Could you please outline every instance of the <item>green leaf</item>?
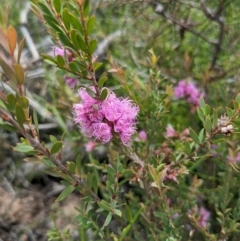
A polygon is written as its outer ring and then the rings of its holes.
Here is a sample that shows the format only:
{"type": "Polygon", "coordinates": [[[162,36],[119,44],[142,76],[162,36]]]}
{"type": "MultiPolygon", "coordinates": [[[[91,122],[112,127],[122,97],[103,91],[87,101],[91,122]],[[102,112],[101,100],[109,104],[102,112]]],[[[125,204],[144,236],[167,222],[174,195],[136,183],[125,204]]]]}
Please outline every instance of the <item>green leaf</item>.
{"type": "Polygon", "coordinates": [[[68,37],[65,33],[59,32],[58,35],[59,38],[61,43],[63,44],[61,45],[68,47],[72,49],[75,49],[73,44],[71,42],[68,37]]]}
{"type": "Polygon", "coordinates": [[[61,177],[61,175],[55,171],[53,171],[53,170],[49,168],[50,169],[44,169],[43,171],[51,176],[56,177],[61,177]]]}
{"type": "Polygon", "coordinates": [[[205,113],[206,117],[208,115],[210,115],[211,111],[211,109],[209,105],[207,103],[205,106],[205,113]]]}
{"type": "Polygon", "coordinates": [[[15,113],[18,124],[22,127],[23,127],[23,123],[26,122],[26,119],[24,111],[22,107],[18,104],[17,104],[15,109],[15,113]]]}
{"type": "Polygon", "coordinates": [[[203,98],[201,96],[200,101],[200,107],[203,113],[204,115],[205,113],[205,111],[206,105],[203,98]]]}
{"type": "Polygon", "coordinates": [[[75,174],[76,166],[74,162],[70,162],[68,165],[68,169],[71,174],[75,174]]]}
{"type": "Polygon", "coordinates": [[[92,187],[95,193],[97,194],[98,192],[98,181],[96,176],[94,175],[93,174],[92,181],[92,187]]]}
{"type": "Polygon", "coordinates": [[[25,38],[23,38],[19,44],[18,49],[17,63],[20,63],[21,56],[22,52],[25,42],[25,38]]]}
{"type": "Polygon", "coordinates": [[[87,52],[87,47],[85,42],[81,35],[77,32],[75,31],[77,30],[71,30],[70,35],[73,43],[76,49],[77,48],[78,50],[82,50],[83,52],[87,52]]]}
{"type": "Polygon", "coordinates": [[[39,1],[38,1],[37,5],[38,5],[43,13],[47,15],[52,16],[52,12],[51,11],[46,5],[39,1]]]}
{"type": "Polygon", "coordinates": [[[204,126],[205,130],[206,128],[207,133],[209,133],[210,134],[212,130],[212,123],[210,119],[208,117],[204,123],[203,122],[204,126]]]}
{"type": "Polygon", "coordinates": [[[72,71],[75,73],[77,73],[79,71],[79,67],[76,63],[75,60],[74,62],[70,62],[69,65],[69,67],[71,70],[72,71]]]}
{"type": "Polygon", "coordinates": [[[96,39],[92,39],[90,42],[89,47],[90,54],[93,54],[96,49],[97,45],[97,40],[96,39]]]}
{"type": "Polygon", "coordinates": [[[232,108],[226,107],[227,115],[230,119],[234,114],[234,110],[230,109],[232,108]]]}
{"type": "Polygon", "coordinates": [[[86,86],[86,90],[89,95],[93,98],[96,98],[96,95],[94,91],[87,87],[86,86]]]}
{"type": "Polygon", "coordinates": [[[63,142],[62,141],[58,141],[54,143],[50,151],[51,156],[52,155],[58,152],[62,147],[63,142]]]}
{"type": "Polygon", "coordinates": [[[196,144],[199,144],[200,143],[199,139],[197,135],[192,128],[189,128],[190,132],[190,135],[193,140],[196,144]]]}
{"type": "Polygon", "coordinates": [[[8,102],[10,109],[11,110],[15,110],[16,103],[17,101],[14,95],[12,94],[8,94],[7,97],[8,102]]]}
{"type": "Polygon", "coordinates": [[[24,153],[28,153],[34,151],[34,148],[32,146],[20,143],[18,143],[17,146],[13,147],[14,150],[20,152],[24,153]]]}
{"type": "Polygon", "coordinates": [[[90,1],[89,0],[85,0],[84,3],[84,7],[83,12],[84,10],[84,15],[85,19],[89,14],[90,6],[90,1]]]}
{"type": "Polygon", "coordinates": [[[117,175],[116,174],[116,171],[110,166],[107,165],[106,168],[108,173],[109,173],[113,176],[117,175]]]}
{"type": "Polygon", "coordinates": [[[104,210],[110,212],[111,211],[111,207],[110,206],[106,201],[102,200],[101,202],[97,202],[98,206],[104,210]]]}
{"type": "Polygon", "coordinates": [[[202,129],[199,134],[199,139],[201,143],[204,141],[205,137],[204,133],[204,129],[202,129]]]}
{"type": "Polygon", "coordinates": [[[72,185],[69,185],[66,189],[65,188],[61,194],[60,194],[56,200],[56,202],[61,201],[70,195],[75,189],[76,188],[72,185]]]}
{"type": "Polygon", "coordinates": [[[36,110],[34,108],[33,115],[33,120],[35,127],[36,130],[39,137],[39,130],[38,119],[36,110]]]}
{"type": "Polygon", "coordinates": [[[45,62],[46,62],[51,65],[57,65],[57,60],[54,58],[44,54],[42,54],[42,56],[45,62]]]}
{"type": "Polygon", "coordinates": [[[57,138],[55,136],[51,135],[49,137],[52,144],[56,143],[57,142],[57,138]]]}
{"type": "Polygon", "coordinates": [[[122,217],[122,211],[118,209],[114,209],[114,212],[117,216],[122,217]]]}
{"type": "Polygon", "coordinates": [[[69,30],[71,25],[70,23],[70,19],[69,15],[68,10],[67,8],[64,8],[62,12],[62,19],[65,26],[67,30],[69,30]]]}
{"type": "Polygon", "coordinates": [[[108,91],[105,87],[104,90],[103,88],[100,96],[100,100],[103,101],[107,98],[108,94],[108,91]]]}
{"type": "Polygon", "coordinates": [[[78,33],[82,35],[84,31],[83,32],[83,28],[80,22],[79,18],[78,18],[71,13],[69,13],[69,19],[70,17],[72,27],[76,30],[77,30],[78,33]]]}
{"type": "Polygon", "coordinates": [[[203,112],[201,108],[197,108],[197,113],[201,121],[204,122],[205,117],[203,112]]]}
{"type": "Polygon", "coordinates": [[[240,93],[238,93],[235,99],[235,100],[239,105],[240,103],[240,93]]]}
{"type": "Polygon", "coordinates": [[[58,55],[57,55],[56,59],[57,58],[58,67],[63,67],[65,64],[64,58],[62,56],[58,55]]]}
{"type": "Polygon", "coordinates": [[[87,178],[87,187],[90,189],[92,189],[92,174],[90,173],[88,173],[87,178]]]}
{"type": "Polygon", "coordinates": [[[102,88],[104,84],[107,80],[108,78],[106,73],[103,73],[100,78],[98,82],[98,85],[100,89],[102,88]]]}
{"type": "Polygon", "coordinates": [[[92,32],[94,27],[95,21],[95,16],[92,16],[88,19],[87,24],[87,33],[89,36],[92,32]]]}
{"type": "Polygon", "coordinates": [[[99,69],[103,64],[104,63],[98,62],[94,62],[93,65],[93,67],[95,71],[99,69]]]}
{"type": "Polygon", "coordinates": [[[132,222],[132,216],[131,211],[128,205],[126,203],[126,209],[125,207],[126,212],[126,216],[128,221],[131,222],[132,222]]]}
{"type": "Polygon", "coordinates": [[[76,159],[76,164],[79,176],[81,174],[82,164],[81,162],[81,158],[80,154],[79,154],[76,159]]]}
{"type": "Polygon", "coordinates": [[[108,215],[103,225],[104,227],[108,226],[111,221],[113,215],[110,211],[110,213],[108,213],[108,215]]]}
{"type": "Polygon", "coordinates": [[[28,109],[29,107],[29,102],[28,98],[24,96],[20,96],[18,99],[19,103],[22,107],[24,109],[28,109]]]}
{"type": "Polygon", "coordinates": [[[214,129],[217,125],[218,118],[218,114],[216,109],[213,109],[212,120],[212,125],[214,129]]]}
{"type": "Polygon", "coordinates": [[[48,166],[52,168],[56,167],[56,165],[48,158],[43,158],[43,162],[48,166]]]}
{"type": "Polygon", "coordinates": [[[191,148],[190,145],[187,141],[184,143],[185,148],[185,152],[188,156],[191,152],[191,148]]]}
{"type": "Polygon", "coordinates": [[[57,13],[60,14],[61,10],[61,6],[62,0],[53,0],[53,5],[57,13]]]}
{"type": "Polygon", "coordinates": [[[16,77],[14,72],[11,66],[7,64],[4,60],[0,58],[0,65],[2,68],[4,72],[8,78],[8,79],[14,81],[12,82],[16,82],[16,77]]]}

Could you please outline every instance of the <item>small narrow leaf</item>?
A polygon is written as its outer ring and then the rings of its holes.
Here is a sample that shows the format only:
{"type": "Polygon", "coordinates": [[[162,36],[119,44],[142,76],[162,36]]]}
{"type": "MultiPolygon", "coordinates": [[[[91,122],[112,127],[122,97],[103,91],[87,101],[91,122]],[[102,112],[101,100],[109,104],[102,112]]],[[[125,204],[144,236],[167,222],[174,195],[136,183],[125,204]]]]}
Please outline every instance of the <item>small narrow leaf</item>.
{"type": "Polygon", "coordinates": [[[84,17],[86,18],[88,16],[90,8],[90,2],[89,4],[90,1],[89,0],[85,0],[84,3],[84,17]]]}
{"type": "Polygon", "coordinates": [[[39,130],[38,119],[36,110],[34,108],[33,115],[33,120],[35,127],[36,132],[37,130],[38,137],[39,135],[39,130]]]}
{"type": "Polygon", "coordinates": [[[235,99],[235,100],[239,105],[240,103],[240,93],[238,93],[235,99]]]}
{"type": "Polygon", "coordinates": [[[99,88],[102,88],[104,84],[107,80],[108,78],[107,79],[107,74],[105,73],[103,74],[102,75],[99,80],[98,83],[99,88]]]}
{"type": "Polygon", "coordinates": [[[16,81],[16,77],[14,72],[12,68],[12,67],[9,66],[4,60],[0,58],[0,65],[2,68],[4,72],[9,79],[10,80],[14,81],[15,83],[16,81]]]}
{"type": "Polygon", "coordinates": [[[17,80],[18,85],[23,85],[25,80],[25,76],[24,71],[21,65],[19,64],[15,64],[15,65],[14,67],[17,80]]]}
{"type": "Polygon", "coordinates": [[[104,63],[98,62],[94,62],[93,66],[95,71],[99,69],[103,64],[104,63]]]}
{"type": "Polygon", "coordinates": [[[14,95],[12,94],[8,94],[7,97],[8,102],[9,106],[11,109],[12,110],[14,110],[16,105],[17,100],[16,99],[14,95]]]}
{"type": "Polygon", "coordinates": [[[214,129],[217,125],[218,117],[217,110],[215,109],[213,109],[212,120],[212,124],[214,129]]]}
{"type": "Polygon", "coordinates": [[[70,18],[68,13],[68,9],[66,8],[64,8],[62,12],[62,19],[64,24],[68,31],[70,28],[70,18]]]}
{"type": "Polygon", "coordinates": [[[72,41],[74,45],[77,49],[82,50],[84,52],[88,51],[87,50],[87,47],[85,42],[81,35],[77,32],[75,30],[71,30],[70,34],[71,36],[72,41]]]}
{"type": "Polygon", "coordinates": [[[79,19],[71,13],[69,13],[69,17],[71,20],[71,24],[74,29],[82,35],[83,33],[83,28],[81,24],[79,19]]]}
{"type": "Polygon", "coordinates": [[[105,88],[104,88],[101,93],[100,98],[101,101],[103,101],[107,98],[108,94],[108,90],[105,88]]]}
{"type": "Polygon", "coordinates": [[[33,151],[35,149],[33,147],[25,144],[19,143],[18,142],[17,146],[13,147],[14,150],[19,152],[26,153],[33,151]]]}
{"type": "Polygon", "coordinates": [[[74,162],[70,162],[68,165],[68,169],[71,174],[75,174],[76,166],[74,162]]]}
{"type": "Polygon", "coordinates": [[[91,34],[94,27],[95,21],[95,16],[92,16],[88,19],[87,24],[87,32],[89,36],[91,34]]]}
{"type": "Polygon", "coordinates": [[[99,207],[103,209],[104,210],[108,211],[109,213],[111,210],[111,208],[108,203],[106,203],[103,199],[102,201],[97,203],[99,207]]]}
{"type": "Polygon", "coordinates": [[[57,59],[58,67],[63,67],[65,64],[64,58],[62,56],[58,55],[57,54],[57,59]]]}
{"type": "Polygon", "coordinates": [[[17,63],[20,63],[21,56],[22,52],[25,42],[25,38],[23,38],[20,43],[18,47],[18,52],[17,63]]]}
{"type": "Polygon", "coordinates": [[[201,108],[197,108],[197,113],[201,121],[203,122],[205,117],[204,118],[204,114],[201,108]]]}
{"type": "Polygon", "coordinates": [[[93,98],[96,98],[96,95],[94,91],[89,88],[86,88],[87,93],[93,98]]]}
{"type": "Polygon", "coordinates": [[[97,45],[97,41],[98,40],[95,39],[91,40],[91,41],[89,45],[89,48],[90,54],[93,54],[96,49],[97,45]]]}
{"type": "Polygon", "coordinates": [[[81,173],[82,166],[81,168],[82,165],[81,162],[81,158],[80,153],[77,157],[76,162],[76,164],[79,176],[81,173]]]}
{"type": "Polygon", "coordinates": [[[65,189],[64,190],[61,194],[60,194],[56,200],[56,202],[61,201],[70,195],[75,189],[76,188],[72,185],[70,185],[65,189]]]}
{"type": "Polygon", "coordinates": [[[122,217],[122,211],[118,209],[114,209],[114,212],[117,216],[122,217]]]}
{"type": "Polygon", "coordinates": [[[10,52],[12,54],[13,54],[16,47],[17,41],[17,33],[14,27],[10,26],[9,26],[7,30],[7,38],[9,46],[10,52]]]}
{"type": "Polygon", "coordinates": [[[23,123],[26,122],[26,119],[24,111],[20,105],[18,104],[17,103],[15,110],[16,117],[18,124],[22,127],[23,127],[23,123]]]}
{"type": "Polygon", "coordinates": [[[87,186],[90,190],[92,187],[92,174],[90,173],[88,173],[87,178],[87,186]]]}
{"type": "Polygon", "coordinates": [[[204,126],[208,134],[209,133],[210,134],[212,130],[212,124],[210,119],[208,117],[204,123],[204,126]]]}
{"type": "Polygon", "coordinates": [[[188,156],[191,152],[191,148],[190,145],[187,141],[184,143],[185,148],[185,152],[188,156]]]}
{"type": "Polygon", "coordinates": [[[196,133],[195,133],[193,129],[189,128],[190,132],[190,135],[193,140],[196,144],[199,144],[200,142],[198,137],[196,133]]]}
{"type": "Polygon", "coordinates": [[[98,193],[98,181],[96,176],[94,175],[93,174],[92,181],[92,185],[93,189],[96,194],[98,193]]]}
{"type": "Polygon", "coordinates": [[[132,216],[131,211],[128,205],[126,203],[126,210],[125,208],[126,212],[126,216],[128,221],[131,222],[132,220],[132,216]]]}
{"type": "Polygon", "coordinates": [[[56,143],[57,142],[57,138],[55,136],[51,135],[49,137],[52,144],[56,143]]]}
{"type": "Polygon", "coordinates": [[[48,166],[52,168],[56,167],[56,165],[48,158],[43,158],[43,162],[48,166]]]}
{"type": "Polygon", "coordinates": [[[203,98],[201,96],[200,101],[200,106],[203,113],[204,115],[205,113],[205,111],[206,105],[203,98]]]}
{"type": "Polygon", "coordinates": [[[53,5],[55,9],[58,14],[61,12],[61,5],[62,1],[60,0],[53,0],[53,5]]]}
{"type": "Polygon", "coordinates": [[[62,141],[59,141],[55,142],[50,150],[50,154],[52,155],[56,153],[62,148],[62,143],[63,145],[62,141]]]}
{"type": "Polygon", "coordinates": [[[108,226],[111,221],[113,214],[110,212],[107,217],[103,225],[104,227],[108,226]]]}

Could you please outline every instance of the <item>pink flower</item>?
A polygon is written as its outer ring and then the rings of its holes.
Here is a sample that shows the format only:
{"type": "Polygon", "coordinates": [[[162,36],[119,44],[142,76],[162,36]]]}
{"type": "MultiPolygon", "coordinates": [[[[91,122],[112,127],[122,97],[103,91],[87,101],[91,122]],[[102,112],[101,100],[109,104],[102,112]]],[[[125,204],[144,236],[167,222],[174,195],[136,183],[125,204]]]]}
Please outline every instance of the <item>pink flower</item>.
{"type": "Polygon", "coordinates": [[[137,134],[139,134],[139,138],[144,141],[148,140],[147,139],[147,135],[145,131],[143,130],[142,130],[137,134]]]}
{"type": "Polygon", "coordinates": [[[200,226],[205,228],[206,226],[207,228],[207,224],[210,217],[210,212],[203,207],[201,207],[199,211],[199,214],[200,216],[198,221],[200,226]]]}
{"type": "Polygon", "coordinates": [[[89,152],[94,151],[92,150],[96,147],[97,143],[93,141],[89,141],[85,144],[85,148],[87,152],[89,152]]]}
{"type": "Polygon", "coordinates": [[[173,129],[172,125],[168,124],[166,130],[165,136],[166,138],[175,137],[176,136],[176,132],[174,128],[173,129]]]}
{"type": "Polygon", "coordinates": [[[64,78],[65,81],[68,86],[72,89],[74,89],[74,88],[77,83],[78,79],[71,77],[65,75],[64,78]]]}
{"type": "Polygon", "coordinates": [[[204,96],[204,93],[202,92],[197,88],[193,82],[186,80],[181,80],[178,84],[174,89],[174,94],[177,99],[181,98],[185,98],[187,102],[191,103],[195,106],[199,106],[200,103],[199,102],[200,98],[204,96]]]}
{"type": "Polygon", "coordinates": [[[104,101],[100,101],[93,98],[87,93],[86,88],[81,88],[79,92],[82,102],[73,106],[75,123],[80,125],[81,131],[89,137],[94,137],[104,143],[109,142],[112,138],[114,134],[118,134],[120,138],[124,145],[128,146],[131,142],[131,136],[135,133],[136,129],[136,119],[139,109],[132,101],[122,98],[117,98],[114,93],[110,93],[108,97],[104,101]]]}
{"type": "Polygon", "coordinates": [[[58,55],[63,57],[67,56],[70,63],[73,59],[73,57],[71,52],[63,47],[58,47],[54,46],[53,48],[52,46],[53,51],[53,55],[55,56],[59,56],[58,55]]]}

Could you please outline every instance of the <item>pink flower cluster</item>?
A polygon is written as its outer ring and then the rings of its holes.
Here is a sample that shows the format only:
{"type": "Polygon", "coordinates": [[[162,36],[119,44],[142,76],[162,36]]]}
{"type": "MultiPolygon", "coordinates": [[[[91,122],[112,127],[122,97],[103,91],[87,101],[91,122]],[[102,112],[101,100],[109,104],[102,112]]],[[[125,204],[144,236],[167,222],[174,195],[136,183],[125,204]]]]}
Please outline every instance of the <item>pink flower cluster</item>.
{"type": "Polygon", "coordinates": [[[191,103],[195,106],[199,106],[199,101],[201,96],[202,97],[204,96],[203,92],[202,92],[197,88],[193,82],[184,79],[183,81],[182,79],[174,89],[174,94],[177,99],[182,98],[186,98],[187,102],[191,103]]]}
{"type": "Polygon", "coordinates": [[[109,95],[104,101],[100,101],[93,98],[87,93],[86,88],[79,89],[79,94],[82,101],[80,104],[74,104],[73,109],[74,119],[75,123],[80,125],[81,131],[89,137],[95,137],[95,139],[105,143],[109,142],[112,138],[114,134],[118,134],[123,144],[127,146],[131,143],[131,136],[135,133],[136,129],[136,117],[138,113],[139,108],[134,104],[130,100],[122,98],[117,98],[115,94],[109,91],[109,95]]]}

